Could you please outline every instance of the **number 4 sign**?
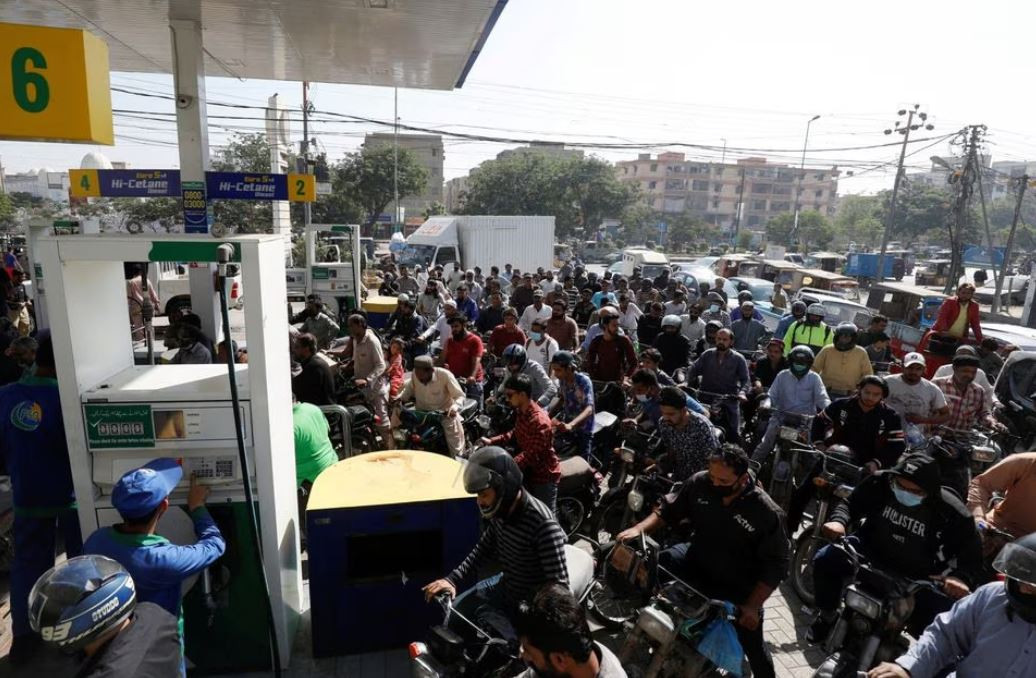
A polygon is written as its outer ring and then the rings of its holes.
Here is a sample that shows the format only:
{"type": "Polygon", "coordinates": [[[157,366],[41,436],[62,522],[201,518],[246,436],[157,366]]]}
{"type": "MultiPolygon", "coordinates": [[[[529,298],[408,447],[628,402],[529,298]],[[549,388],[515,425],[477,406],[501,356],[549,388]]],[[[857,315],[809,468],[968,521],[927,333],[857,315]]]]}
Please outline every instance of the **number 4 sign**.
{"type": "Polygon", "coordinates": [[[107,45],[104,41],[83,30],[0,23],[0,139],[114,144],[110,94],[107,45]]]}

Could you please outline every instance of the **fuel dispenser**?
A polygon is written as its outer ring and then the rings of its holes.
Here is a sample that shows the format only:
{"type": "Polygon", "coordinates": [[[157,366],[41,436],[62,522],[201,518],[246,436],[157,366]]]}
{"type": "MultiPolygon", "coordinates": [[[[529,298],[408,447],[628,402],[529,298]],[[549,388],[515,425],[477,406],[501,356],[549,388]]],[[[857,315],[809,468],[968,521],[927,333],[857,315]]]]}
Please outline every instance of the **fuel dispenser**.
{"type": "Polygon", "coordinates": [[[219,241],[175,236],[86,235],[57,237],[44,235],[38,241],[39,256],[47,278],[47,294],[63,414],[83,535],[120,520],[110,501],[113,485],[123,473],[161,455],[183,460],[184,480],[170,497],[171,505],[184,507],[190,473],[212,486],[208,506],[228,545],[225,553],[184,597],[184,635],[188,662],[204,672],[270,668],[270,655],[263,575],[256,556],[259,550],[265,568],[281,665],[286,668],[301,608],[297,501],[296,497],[282,238],[275,236],[243,236],[227,238],[250,293],[244,315],[250,362],[235,368],[241,427],[251,474],[247,479],[240,463],[228,368],[224,365],[135,365],[126,301],[123,262],[191,261],[216,263],[219,241]],[[245,494],[245,482],[251,485],[260,525],[260,544],[254,539],[245,494]]]}

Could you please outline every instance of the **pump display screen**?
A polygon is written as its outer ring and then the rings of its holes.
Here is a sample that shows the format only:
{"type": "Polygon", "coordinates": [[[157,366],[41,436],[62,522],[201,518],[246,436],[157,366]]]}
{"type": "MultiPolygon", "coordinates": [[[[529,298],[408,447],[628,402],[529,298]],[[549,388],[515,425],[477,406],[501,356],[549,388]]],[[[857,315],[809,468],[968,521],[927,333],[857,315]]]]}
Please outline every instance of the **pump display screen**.
{"type": "Polygon", "coordinates": [[[153,414],[155,437],[159,440],[182,439],[186,438],[186,428],[183,410],[171,411],[167,411],[155,410],[153,414]]]}

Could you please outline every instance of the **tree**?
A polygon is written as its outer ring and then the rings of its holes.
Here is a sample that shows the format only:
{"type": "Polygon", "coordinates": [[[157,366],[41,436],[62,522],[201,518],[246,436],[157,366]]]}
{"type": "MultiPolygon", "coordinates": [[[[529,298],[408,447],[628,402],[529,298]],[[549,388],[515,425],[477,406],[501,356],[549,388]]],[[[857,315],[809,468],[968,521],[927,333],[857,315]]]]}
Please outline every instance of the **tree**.
{"type": "Polygon", "coordinates": [[[847,243],[851,242],[871,246],[879,245],[882,233],[883,224],[880,218],[881,208],[881,199],[877,196],[871,196],[849,195],[842,198],[834,221],[834,225],[837,237],[847,243]]]}
{"type": "Polygon", "coordinates": [[[660,220],[665,220],[667,224],[667,242],[677,248],[685,248],[707,237],[712,227],[699,216],[689,212],[684,212],[679,214],[665,215],[660,215],[660,220]]]}
{"type": "MultiPolygon", "coordinates": [[[[546,215],[555,217],[556,233],[559,239],[580,235],[585,238],[596,232],[605,218],[622,216],[638,199],[636,188],[618,181],[612,165],[598,158],[558,157],[540,153],[524,152],[511,154],[503,158],[486,162],[471,174],[460,212],[466,214],[512,215],[546,215]]],[[[627,241],[635,239],[627,233],[627,241]]]]}
{"type": "Polygon", "coordinates": [[[150,230],[160,232],[172,232],[183,220],[182,203],[178,199],[166,197],[167,198],[119,198],[113,199],[111,204],[112,210],[123,215],[123,224],[129,232],[140,232],[144,230],[150,230]]]}
{"type": "MultiPolygon", "coordinates": [[[[358,223],[366,219],[363,209],[349,192],[344,180],[329,162],[325,153],[320,153],[313,159],[314,171],[317,177],[329,178],[332,185],[332,191],[330,195],[318,196],[311,208],[312,223],[323,224],[343,224],[358,223]]],[[[294,201],[291,205],[292,223],[296,225],[304,224],[304,203],[294,201]]]]}
{"type": "Polygon", "coordinates": [[[793,236],[794,224],[794,213],[782,213],[770,219],[766,225],[766,236],[768,243],[785,244],[791,242],[793,238],[805,248],[813,250],[826,248],[834,238],[834,229],[829,220],[819,212],[812,210],[805,210],[800,212],[799,217],[798,231],[793,236]]]}
{"type": "MultiPolygon", "coordinates": [[[[947,228],[954,218],[952,210],[953,202],[953,193],[942,189],[917,183],[907,182],[901,184],[897,199],[895,222],[890,229],[889,239],[911,241],[927,234],[935,235],[940,241],[948,244],[949,240],[947,228]]],[[[886,223],[892,191],[884,191],[878,194],[881,202],[880,219],[882,224],[886,223]]]]}
{"type": "Polygon", "coordinates": [[[8,227],[13,224],[15,215],[15,209],[12,199],[5,193],[0,193],[0,227],[8,227]]]}
{"type": "MultiPolygon", "coordinates": [[[[391,146],[365,147],[359,152],[349,154],[334,168],[334,193],[342,192],[342,197],[359,206],[365,223],[373,223],[393,201],[395,196],[394,171],[394,152],[391,146]]],[[[409,149],[399,148],[395,160],[398,167],[398,191],[401,198],[422,192],[427,184],[427,172],[418,162],[415,156],[409,149]]]]}
{"type": "Polygon", "coordinates": [[[739,233],[737,240],[737,247],[742,250],[747,250],[751,247],[753,235],[750,231],[743,231],[739,233]]]}
{"type": "Polygon", "coordinates": [[[423,212],[423,217],[426,219],[433,216],[439,216],[447,214],[446,207],[443,203],[437,201],[430,204],[423,212]]]}

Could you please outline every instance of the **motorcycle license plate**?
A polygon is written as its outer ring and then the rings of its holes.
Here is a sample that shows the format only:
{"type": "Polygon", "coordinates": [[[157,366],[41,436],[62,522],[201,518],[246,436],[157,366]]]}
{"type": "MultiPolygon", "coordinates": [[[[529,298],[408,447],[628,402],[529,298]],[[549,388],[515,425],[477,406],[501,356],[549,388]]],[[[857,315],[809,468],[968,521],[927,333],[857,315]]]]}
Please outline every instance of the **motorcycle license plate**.
{"type": "Polygon", "coordinates": [[[785,426],[780,427],[779,435],[781,439],[792,441],[797,441],[799,438],[799,431],[797,428],[785,426]]]}

